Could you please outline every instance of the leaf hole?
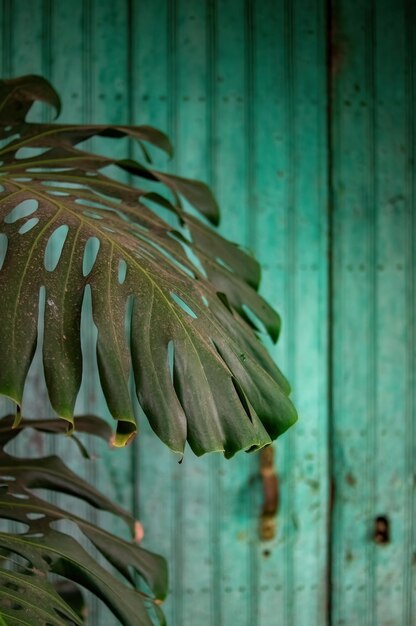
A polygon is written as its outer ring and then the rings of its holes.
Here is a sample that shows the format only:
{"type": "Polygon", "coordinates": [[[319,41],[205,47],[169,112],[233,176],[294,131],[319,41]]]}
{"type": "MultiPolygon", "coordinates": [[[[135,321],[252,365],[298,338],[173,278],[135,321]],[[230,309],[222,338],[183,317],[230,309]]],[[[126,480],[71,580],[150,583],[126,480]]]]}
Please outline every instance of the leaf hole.
{"type": "Polygon", "coordinates": [[[125,260],[120,258],[118,268],[118,281],[120,284],[124,284],[126,276],[127,270],[127,264],[125,260]]]}
{"type": "Polygon", "coordinates": [[[53,233],[50,237],[46,246],[44,257],[44,265],[46,270],[50,272],[55,270],[61,257],[63,248],[66,240],[69,229],[68,225],[60,225],[53,233]]]}
{"type": "Polygon", "coordinates": [[[187,266],[186,263],[187,260],[184,257],[183,262],[180,260],[166,249],[154,241],[150,238],[137,233],[136,236],[143,241],[144,241],[157,250],[176,267],[192,278],[195,278],[195,274],[191,267],[187,266]]]}
{"type": "Polygon", "coordinates": [[[173,340],[168,341],[167,350],[167,354],[168,366],[170,373],[171,380],[173,383],[174,377],[174,363],[175,349],[175,345],[173,340]]]}
{"type": "MultiPolygon", "coordinates": [[[[12,510],[10,513],[5,509],[3,513],[2,511],[2,516],[4,519],[8,519],[13,521],[13,534],[25,535],[29,530],[29,526],[27,523],[16,520],[12,510]]],[[[10,494],[14,496],[17,494],[10,494]]],[[[20,559],[20,554],[19,557],[20,559]]],[[[26,557],[21,557],[24,558],[26,557]]]]}
{"type": "Polygon", "coordinates": [[[174,231],[171,231],[167,234],[176,241],[181,244],[188,259],[192,264],[204,278],[207,278],[207,274],[202,264],[200,259],[197,254],[193,250],[191,242],[189,241],[179,233],[178,234],[174,231]]]}
{"type": "MultiPolygon", "coordinates": [[[[20,139],[20,135],[16,133],[12,135],[10,135],[0,140],[0,149],[7,146],[17,139],[20,139]]],[[[8,130],[12,130],[10,127],[8,130]]]]}
{"type": "Polygon", "coordinates": [[[87,217],[91,217],[91,218],[99,220],[103,219],[103,216],[102,216],[97,213],[90,211],[87,210],[83,212],[87,217]]]}
{"type": "Polygon", "coordinates": [[[37,520],[45,518],[45,515],[42,513],[38,513],[30,512],[28,513],[27,513],[26,517],[31,520],[37,520]]]}
{"type": "Polygon", "coordinates": [[[209,302],[205,295],[202,295],[201,298],[202,301],[205,306],[207,307],[209,306],[209,302]]]}
{"type": "Polygon", "coordinates": [[[68,192],[54,191],[48,190],[47,193],[49,195],[63,197],[61,196],[68,197],[70,194],[68,192]]]}
{"type": "Polygon", "coordinates": [[[244,303],[242,306],[243,311],[242,312],[244,318],[252,327],[252,328],[258,332],[262,332],[267,333],[267,330],[264,324],[256,314],[244,303]]]}
{"type": "Polygon", "coordinates": [[[24,234],[28,232],[32,229],[38,224],[39,220],[39,218],[35,217],[30,219],[21,226],[19,230],[19,234],[24,234]]]}
{"type": "Polygon", "coordinates": [[[0,233],[0,270],[2,269],[6,256],[8,245],[8,238],[6,234],[2,233],[0,233]]]}
{"type": "Polygon", "coordinates": [[[229,272],[234,274],[235,273],[232,267],[225,262],[224,260],[217,256],[216,258],[215,256],[215,260],[218,264],[219,265],[229,271],[229,272]]]}
{"type": "Polygon", "coordinates": [[[50,148],[30,147],[23,147],[19,148],[15,154],[15,159],[28,159],[36,157],[48,152],[50,148]]]}
{"type": "Polygon", "coordinates": [[[1,566],[5,568],[4,569],[16,571],[16,567],[19,570],[26,570],[27,573],[31,574],[33,571],[33,563],[27,557],[23,556],[16,551],[11,547],[9,555],[6,557],[3,555],[4,560],[1,566]]]}
{"type": "Polygon", "coordinates": [[[83,261],[83,273],[84,277],[88,276],[91,272],[93,268],[96,261],[100,246],[100,240],[96,237],[90,237],[87,242],[84,250],[83,261]]]}
{"type": "Polygon", "coordinates": [[[25,172],[42,173],[55,173],[60,172],[69,171],[73,168],[65,167],[33,167],[31,168],[26,168],[25,172]]]}
{"type": "Polygon", "coordinates": [[[9,224],[15,222],[20,219],[27,217],[37,210],[39,205],[38,201],[33,199],[29,199],[21,202],[11,210],[9,214],[4,218],[4,222],[9,224]]]}
{"type": "Polygon", "coordinates": [[[102,203],[92,201],[87,199],[81,198],[76,198],[75,203],[80,205],[98,209],[103,210],[108,210],[109,207],[102,203]]]}
{"type": "Polygon", "coordinates": [[[81,184],[68,182],[52,181],[42,181],[42,184],[49,187],[55,187],[59,188],[59,187],[71,189],[85,189],[85,186],[81,184]]]}
{"type": "Polygon", "coordinates": [[[247,399],[244,392],[241,387],[237,380],[232,375],[231,379],[232,383],[240,401],[245,411],[247,416],[250,420],[251,422],[253,421],[247,399]]]}
{"type": "Polygon", "coordinates": [[[170,294],[175,303],[179,305],[183,311],[184,311],[194,319],[198,319],[196,314],[183,299],[179,297],[176,293],[171,291],[170,294]]]}

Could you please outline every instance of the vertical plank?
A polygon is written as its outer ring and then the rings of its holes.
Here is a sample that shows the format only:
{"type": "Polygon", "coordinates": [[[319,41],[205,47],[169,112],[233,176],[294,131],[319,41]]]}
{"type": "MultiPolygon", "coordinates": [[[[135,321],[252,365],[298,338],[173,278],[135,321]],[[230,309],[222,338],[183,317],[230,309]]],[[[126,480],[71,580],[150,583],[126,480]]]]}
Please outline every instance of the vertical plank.
{"type": "MultiPolygon", "coordinates": [[[[176,78],[176,90],[175,169],[179,174],[207,181],[208,126],[207,121],[208,75],[206,30],[207,16],[207,5],[196,0],[178,0],[176,4],[175,25],[176,30],[175,43],[176,48],[175,63],[171,68],[176,78]]],[[[180,470],[182,474],[182,526],[179,531],[184,538],[182,562],[176,566],[183,568],[182,581],[182,589],[178,588],[176,593],[183,595],[181,613],[176,616],[176,623],[186,626],[201,623],[211,623],[211,601],[209,593],[212,579],[212,562],[213,556],[210,544],[210,524],[212,516],[209,511],[210,493],[210,458],[197,459],[188,448],[180,470]]]]}
{"type": "MultiPolygon", "coordinates": [[[[169,568],[169,596],[163,607],[168,624],[177,624],[176,617],[181,610],[181,597],[177,600],[183,590],[181,561],[183,536],[181,527],[182,503],[181,499],[182,479],[181,466],[177,464],[179,459],[164,446],[156,437],[143,414],[141,412],[139,435],[135,444],[136,466],[136,496],[140,518],[144,526],[145,534],[144,545],[160,553],[167,559],[169,568]]],[[[151,3],[140,0],[133,0],[132,5],[131,24],[132,40],[131,61],[132,119],[133,123],[150,124],[169,134],[173,131],[169,110],[171,94],[169,79],[169,59],[172,51],[169,47],[170,31],[175,25],[169,24],[170,4],[164,0],[157,0],[151,3]]],[[[166,158],[161,154],[155,153],[155,165],[162,168],[166,166],[166,158]]]]}
{"type": "MultiPolygon", "coordinates": [[[[213,163],[213,177],[216,192],[222,211],[222,233],[228,238],[247,246],[249,242],[248,193],[247,173],[247,100],[245,63],[247,42],[246,35],[245,13],[241,2],[219,0],[215,4],[215,74],[213,78],[216,85],[214,95],[215,124],[213,140],[215,144],[215,159],[213,163]]],[[[251,499],[250,495],[251,459],[244,454],[239,454],[230,463],[221,458],[216,459],[217,485],[220,513],[217,531],[218,547],[221,557],[218,573],[221,584],[217,601],[220,607],[219,617],[221,625],[231,623],[238,617],[239,623],[244,626],[251,622],[251,601],[253,597],[249,590],[250,586],[251,499]]]]}
{"type": "Polygon", "coordinates": [[[408,163],[414,150],[411,119],[412,101],[406,79],[413,62],[405,34],[405,2],[386,2],[337,2],[335,14],[338,37],[338,73],[334,78],[333,120],[334,222],[335,226],[334,255],[334,423],[335,494],[333,552],[333,623],[380,624],[384,626],[415,623],[410,611],[412,511],[413,491],[414,409],[409,381],[414,377],[414,365],[409,353],[414,347],[414,288],[408,278],[414,276],[414,230],[412,199],[412,179],[408,163]],[[375,542],[375,519],[384,516],[390,524],[390,540],[384,544],[375,542]]]}
{"type": "MultiPolygon", "coordinates": [[[[263,291],[279,311],[283,320],[283,328],[278,347],[271,348],[287,376],[291,375],[289,343],[293,328],[293,319],[288,321],[288,314],[293,303],[293,286],[289,278],[293,259],[288,260],[289,250],[293,250],[293,228],[290,224],[291,211],[295,211],[293,192],[294,135],[293,130],[294,84],[293,61],[293,8],[287,3],[262,3],[256,2],[253,18],[255,48],[254,55],[254,98],[252,105],[256,115],[254,127],[254,176],[256,193],[251,211],[253,216],[256,251],[263,268],[263,291]]],[[[273,541],[265,543],[256,542],[258,528],[254,528],[255,547],[259,558],[257,590],[260,624],[267,624],[272,614],[276,615],[277,621],[290,624],[292,619],[288,604],[288,589],[293,587],[293,553],[291,549],[294,537],[292,493],[293,489],[291,484],[293,437],[276,443],[276,470],[279,478],[281,501],[277,518],[276,535],[273,541]],[[271,603],[270,609],[265,603],[268,599],[271,603]]]]}
{"type": "Polygon", "coordinates": [[[298,2],[281,5],[258,3],[255,15],[256,51],[254,70],[256,77],[254,103],[255,118],[256,200],[254,207],[257,254],[263,263],[265,278],[264,292],[283,315],[282,339],[273,351],[292,384],[301,421],[277,443],[277,467],[281,483],[281,508],[278,518],[277,535],[273,543],[257,546],[260,565],[260,623],[267,625],[274,614],[279,622],[290,624],[323,624],[326,620],[326,532],[328,499],[327,450],[323,443],[327,438],[326,316],[327,310],[326,189],[327,185],[326,138],[325,8],[322,2],[298,2]]]}
{"type": "Polygon", "coordinates": [[[411,474],[407,474],[409,458],[406,453],[406,440],[408,436],[404,403],[401,399],[406,397],[406,336],[414,321],[406,325],[406,249],[407,209],[409,201],[407,182],[406,162],[409,157],[407,142],[405,89],[406,85],[406,55],[404,31],[406,20],[404,4],[386,0],[377,4],[374,17],[375,82],[376,150],[377,219],[376,296],[377,317],[376,408],[376,429],[375,514],[387,516],[390,524],[391,542],[374,551],[375,586],[374,621],[385,624],[401,624],[412,623],[406,617],[404,588],[406,572],[411,566],[409,546],[406,541],[406,527],[412,521],[406,516],[411,474]],[[395,463],[384,462],[393,452],[395,463]]]}
{"type": "Polygon", "coordinates": [[[407,557],[411,562],[404,560],[404,620],[411,624],[416,615],[416,577],[414,572],[416,536],[415,520],[416,516],[416,503],[414,477],[416,473],[415,465],[416,453],[416,430],[415,426],[416,404],[416,287],[416,206],[415,202],[416,174],[414,165],[416,157],[416,81],[415,77],[416,67],[416,39],[413,26],[416,19],[415,4],[409,1],[405,3],[405,21],[406,61],[407,73],[405,82],[406,146],[406,159],[405,164],[407,197],[406,210],[405,268],[406,282],[406,338],[406,393],[405,440],[406,470],[405,528],[404,537],[405,545],[409,547],[407,557]]]}
{"type": "Polygon", "coordinates": [[[64,123],[81,123],[86,120],[85,107],[83,103],[83,86],[85,82],[83,71],[83,41],[84,37],[83,28],[83,4],[81,0],[77,0],[70,5],[62,2],[54,3],[53,7],[50,45],[52,61],[49,79],[58,91],[62,101],[62,111],[59,119],[64,123]]]}
{"type": "Polygon", "coordinates": [[[373,39],[367,28],[372,26],[370,8],[366,11],[365,2],[352,5],[338,5],[335,15],[343,37],[355,37],[354,44],[345,49],[343,62],[334,78],[334,110],[333,151],[335,232],[334,245],[334,383],[335,387],[334,416],[334,458],[335,480],[333,571],[334,598],[333,603],[334,621],[341,624],[351,620],[358,624],[370,623],[373,597],[371,586],[374,580],[371,539],[371,519],[374,506],[372,488],[374,449],[374,326],[375,322],[374,287],[374,126],[373,39]]]}
{"type": "Polygon", "coordinates": [[[39,8],[39,3],[35,0],[23,0],[21,3],[16,0],[11,0],[10,4],[9,23],[11,46],[9,69],[13,76],[28,73],[41,73],[42,69],[42,12],[39,8]]]}

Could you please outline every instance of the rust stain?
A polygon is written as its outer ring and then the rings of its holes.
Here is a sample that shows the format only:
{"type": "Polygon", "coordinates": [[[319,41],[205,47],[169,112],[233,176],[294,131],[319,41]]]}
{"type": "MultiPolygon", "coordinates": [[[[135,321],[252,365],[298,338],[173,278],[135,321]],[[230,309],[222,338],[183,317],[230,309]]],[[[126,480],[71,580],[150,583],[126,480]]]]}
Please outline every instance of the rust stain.
{"type": "Polygon", "coordinates": [[[352,487],[356,485],[357,481],[355,476],[350,472],[348,472],[345,477],[345,480],[348,485],[352,487]]]}
{"type": "Polygon", "coordinates": [[[279,483],[274,464],[274,450],[272,445],[262,449],[260,453],[260,474],[262,479],[264,500],[262,514],[261,514],[259,531],[261,540],[266,541],[273,539],[276,532],[276,522],[275,518],[279,505],[279,483]]]}
{"type": "Polygon", "coordinates": [[[346,54],[346,44],[345,39],[341,36],[339,26],[339,21],[336,16],[332,15],[330,21],[329,44],[329,69],[333,80],[342,70],[345,64],[346,54]]]}

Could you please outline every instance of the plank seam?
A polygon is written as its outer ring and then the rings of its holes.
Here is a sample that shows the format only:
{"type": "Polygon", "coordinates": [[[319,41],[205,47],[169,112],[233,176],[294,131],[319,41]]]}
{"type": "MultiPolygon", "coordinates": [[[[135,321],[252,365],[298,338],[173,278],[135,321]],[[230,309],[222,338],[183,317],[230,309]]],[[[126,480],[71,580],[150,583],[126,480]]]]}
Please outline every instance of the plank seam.
{"type": "MultiPolygon", "coordinates": [[[[376,418],[376,405],[377,333],[378,324],[377,295],[378,291],[376,266],[377,252],[377,211],[375,207],[377,200],[377,182],[376,177],[377,165],[376,142],[376,92],[377,88],[375,73],[376,21],[376,3],[371,0],[366,17],[365,39],[366,73],[366,79],[370,105],[367,130],[368,146],[368,167],[366,167],[366,211],[368,222],[367,250],[366,252],[368,267],[367,284],[369,288],[369,300],[367,356],[368,360],[367,399],[368,414],[367,457],[367,508],[368,522],[367,532],[370,533],[371,524],[375,510],[375,489],[377,478],[375,464],[377,457],[376,418]]],[[[375,547],[368,536],[366,554],[369,574],[365,593],[367,597],[365,622],[370,626],[375,626],[375,547]]]]}
{"type": "MultiPolygon", "coordinates": [[[[333,598],[333,570],[334,564],[333,543],[335,518],[334,513],[333,489],[334,483],[334,470],[333,459],[335,439],[334,432],[334,300],[335,291],[334,286],[335,277],[334,264],[335,260],[334,249],[335,226],[334,219],[334,205],[335,201],[333,156],[334,140],[333,115],[334,101],[334,91],[332,58],[334,47],[334,23],[333,0],[326,0],[325,7],[325,26],[323,30],[326,34],[326,98],[327,104],[326,117],[326,149],[327,201],[327,236],[326,240],[327,252],[327,295],[326,299],[327,313],[327,327],[326,331],[327,351],[327,365],[326,369],[327,387],[327,472],[328,479],[327,492],[326,527],[326,571],[325,590],[326,622],[328,626],[332,626],[333,598]]],[[[316,3],[320,6],[320,0],[316,3]]]]}
{"type": "MultiPolygon", "coordinates": [[[[209,536],[212,549],[212,556],[211,583],[212,591],[210,595],[210,618],[211,626],[222,626],[223,622],[222,599],[222,559],[220,541],[220,518],[222,510],[222,482],[220,468],[220,458],[218,454],[214,454],[210,461],[210,472],[209,495],[210,500],[209,519],[209,536]]],[[[217,112],[216,99],[217,95],[216,82],[217,70],[216,66],[217,44],[216,32],[217,20],[217,0],[212,0],[207,7],[206,36],[207,80],[208,145],[207,171],[208,181],[214,192],[216,191],[217,179],[215,166],[216,158],[217,112]]]]}
{"type": "MultiPolygon", "coordinates": [[[[295,300],[294,287],[296,280],[295,218],[295,208],[296,194],[294,178],[295,170],[295,120],[294,93],[295,89],[294,44],[294,18],[296,1],[284,0],[284,32],[286,56],[285,61],[285,84],[287,97],[285,101],[285,112],[288,141],[286,145],[286,158],[288,166],[288,175],[285,222],[288,239],[287,249],[288,267],[285,299],[287,303],[287,337],[294,336],[292,331],[295,326],[295,300]]],[[[293,596],[294,582],[292,541],[286,541],[284,550],[285,572],[285,582],[284,623],[288,626],[294,624],[294,600],[293,596]]],[[[286,493],[287,503],[286,513],[287,521],[285,531],[293,535],[293,510],[292,483],[294,479],[292,461],[295,457],[295,445],[294,438],[289,436],[286,443],[286,452],[284,460],[284,471],[287,487],[286,493]]],[[[295,388],[294,356],[296,341],[293,346],[287,344],[286,357],[288,376],[295,388]]]]}
{"type": "MultiPolygon", "coordinates": [[[[246,176],[246,188],[248,208],[246,212],[246,222],[248,230],[245,237],[246,243],[250,249],[257,253],[256,242],[256,196],[254,191],[256,183],[255,176],[255,148],[254,133],[255,129],[254,108],[255,37],[253,0],[245,0],[245,43],[244,47],[245,51],[245,135],[246,152],[245,156],[246,176]]],[[[248,588],[250,592],[248,598],[248,613],[250,626],[257,626],[259,615],[259,569],[257,541],[252,541],[249,546],[248,564],[248,588]]],[[[247,504],[248,536],[257,532],[257,528],[250,522],[252,513],[256,510],[257,500],[255,491],[251,489],[247,504]]],[[[255,472],[258,465],[258,458],[256,454],[253,458],[249,459],[248,468],[255,472]]]]}
{"type": "Polygon", "coordinates": [[[412,624],[415,617],[412,609],[414,600],[413,591],[413,565],[411,559],[414,559],[415,541],[415,526],[414,521],[416,514],[414,488],[415,463],[414,456],[414,444],[415,431],[414,422],[416,401],[415,396],[415,354],[416,350],[415,323],[415,269],[416,257],[415,248],[416,244],[415,191],[414,165],[415,161],[415,130],[414,126],[415,114],[415,58],[414,21],[416,16],[412,0],[407,0],[406,5],[406,22],[405,26],[407,66],[406,97],[406,109],[407,115],[406,124],[408,164],[407,185],[408,208],[407,251],[407,313],[408,327],[406,368],[407,372],[406,425],[407,436],[406,470],[408,485],[408,496],[406,500],[406,544],[409,548],[409,561],[404,563],[405,576],[404,603],[404,619],[406,624],[412,624]]]}

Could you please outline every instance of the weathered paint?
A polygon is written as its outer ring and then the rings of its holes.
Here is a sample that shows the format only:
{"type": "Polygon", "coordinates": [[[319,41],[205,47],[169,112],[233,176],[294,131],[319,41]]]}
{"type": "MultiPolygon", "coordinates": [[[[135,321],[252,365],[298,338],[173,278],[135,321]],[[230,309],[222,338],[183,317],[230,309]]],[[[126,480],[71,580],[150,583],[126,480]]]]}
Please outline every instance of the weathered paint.
{"type": "MultiPolygon", "coordinates": [[[[42,73],[52,80],[63,97],[62,121],[150,123],[170,133],[177,153],[171,163],[155,153],[156,165],[211,183],[222,206],[222,233],[253,250],[264,265],[262,291],[284,318],[279,346],[270,348],[291,381],[301,421],[275,445],[281,496],[276,537],[266,544],[258,540],[262,490],[257,456],[240,454],[229,463],[215,454],[198,460],[188,451],[182,464],[154,436],[139,408],[140,435],[130,449],[113,451],[96,446],[102,464],[88,463],[82,472],[139,516],[145,525],[145,545],[167,556],[171,566],[171,593],[165,608],[169,626],[319,626],[332,623],[410,626],[416,614],[412,561],[414,553],[414,356],[415,352],[414,125],[415,72],[414,12],[411,1],[334,0],[330,12],[324,0],[118,0],[2,0],[2,74],[42,73]],[[391,525],[390,543],[381,545],[371,541],[376,516],[387,515],[391,525]],[[329,31],[334,31],[333,58],[325,65],[329,31]],[[333,509],[328,495],[333,480],[333,509]]],[[[95,359],[87,360],[78,409],[108,414],[98,386],[95,359]]],[[[44,392],[35,394],[43,380],[35,366],[26,392],[32,414],[50,410],[44,392]]],[[[94,601],[90,623],[94,626],[115,626],[114,618],[94,601]]],[[[62,441],[53,446],[75,467],[80,464],[62,441]]],[[[129,145],[103,143],[104,148],[122,155],[129,145]]],[[[92,347],[95,340],[90,328],[84,328],[83,341],[92,347]]]]}
{"type": "Polygon", "coordinates": [[[334,418],[333,429],[335,490],[333,536],[333,624],[379,625],[414,624],[414,516],[414,370],[414,278],[415,242],[414,217],[414,80],[415,76],[414,13],[411,3],[384,0],[380,2],[335,2],[336,43],[341,51],[339,72],[334,78],[333,125],[332,141],[334,206],[334,332],[333,377],[334,418]],[[381,545],[373,541],[375,519],[382,514],[390,521],[390,542],[381,545]]]}

